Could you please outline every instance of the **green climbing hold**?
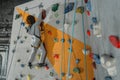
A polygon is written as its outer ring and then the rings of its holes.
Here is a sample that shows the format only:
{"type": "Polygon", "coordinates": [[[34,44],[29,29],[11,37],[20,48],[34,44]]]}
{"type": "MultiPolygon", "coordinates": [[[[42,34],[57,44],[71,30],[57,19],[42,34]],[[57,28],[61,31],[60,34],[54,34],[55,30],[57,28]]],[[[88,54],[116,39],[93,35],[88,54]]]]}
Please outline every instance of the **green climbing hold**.
{"type": "Polygon", "coordinates": [[[20,42],[21,44],[25,42],[23,41],[22,39],[20,42]]]}
{"type": "Polygon", "coordinates": [[[17,36],[17,40],[21,39],[20,38],[20,36],[17,36]]]}
{"type": "Polygon", "coordinates": [[[62,72],[61,74],[63,78],[65,75],[66,74],[62,72]]]}
{"type": "Polygon", "coordinates": [[[15,20],[21,17],[21,14],[16,14],[15,20]]]}
{"type": "Polygon", "coordinates": [[[28,53],[31,51],[29,50],[25,51],[28,53]]]}
{"type": "Polygon", "coordinates": [[[27,36],[24,36],[25,39],[27,39],[27,36]]]}
{"type": "Polygon", "coordinates": [[[28,11],[29,10],[27,6],[25,9],[25,11],[28,11]]]}
{"type": "Polygon", "coordinates": [[[17,62],[20,62],[21,60],[22,59],[18,59],[17,62]]]}
{"type": "Polygon", "coordinates": [[[54,76],[54,73],[52,72],[51,71],[49,75],[52,77],[54,76]]]}
{"type": "Polygon", "coordinates": [[[54,38],[54,42],[58,42],[58,38],[54,38]]]}
{"type": "Polygon", "coordinates": [[[55,4],[53,4],[52,7],[52,11],[55,12],[58,10],[59,6],[59,4],[57,3],[55,4]]]}
{"type": "Polygon", "coordinates": [[[83,14],[84,12],[84,8],[85,7],[81,6],[76,9],[76,13],[80,13],[83,14]]]}
{"type": "Polygon", "coordinates": [[[16,50],[14,49],[13,48],[12,53],[15,53],[16,50]]]}
{"type": "Polygon", "coordinates": [[[73,72],[78,73],[80,73],[80,68],[76,67],[73,69],[73,72]]]}

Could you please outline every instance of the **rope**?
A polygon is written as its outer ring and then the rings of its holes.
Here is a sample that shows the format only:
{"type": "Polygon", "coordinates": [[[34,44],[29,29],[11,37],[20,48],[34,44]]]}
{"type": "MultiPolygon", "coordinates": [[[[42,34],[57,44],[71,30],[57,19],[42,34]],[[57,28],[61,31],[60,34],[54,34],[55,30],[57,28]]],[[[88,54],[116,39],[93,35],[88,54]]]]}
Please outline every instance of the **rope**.
{"type": "MultiPolygon", "coordinates": [[[[84,47],[85,51],[84,60],[84,64],[85,70],[86,80],[88,80],[88,73],[87,66],[87,62],[86,57],[87,59],[86,54],[86,44],[85,31],[84,18],[84,12],[82,15],[82,24],[83,30],[84,42],[84,47]]],[[[82,0],[82,6],[84,4],[84,0],[82,0]]]]}
{"type": "Polygon", "coordinates": [[[69,77],[68,79],[70,72],[70,68],[71,58],[72,54],[71,56],[72,52],[72,45],[74,33],[74,28],[76,16],[76,10],[77,4],[77,0],[74,0],[75,3],[74,8],[74,12],[72,25],[72,31],[71,36],[72,34],[71,38],[70,51],[70,53],[68,57],[68,73],[67,71],[68,75],[66,78],[66,80],[69,80],[69,77]]]}
{"type": "MultiPolygon", "coordinates": [[[[62,80],[62,73],[61,75],[62,71],[62,64],[63,60],[64,48],[64,43],[62,42],[61,57],[60,62],[60,80],[62,80]]],[[[63,25],[62,30],[62,39],[64,39],[64,30],[65,18],[66,16],[63,12],[64,16],[63,21],[63,23],[62,27],[63,25]]],[[[66,0],[64,0],[64,12],[65,10],[66,4],[66,0]]]]}
{"type": "MultiPolygon", "coordinates": [[[[10,65],[8,69],[8,71],[6,77],[7,79],[10,72],[11,67],[13,63],[13,58],[15,53],[13,53],[11,60],[10,65]]],[[[18,32],[18,37],[20,34],[22,25],[20,23],[20,28],[18,32]]],[[[15,48],[14,48],[16,51],[17,44],[19,39],[17,37],[17,43],[15,44],[15,48]]],[[[20,21],[23,22],[23,19],[20,21]]],[[[25,11],[24,12],[25,14],[25,11]]],[[[24,14],[23,13],[23,15],[24,15],[24,14]]]]}

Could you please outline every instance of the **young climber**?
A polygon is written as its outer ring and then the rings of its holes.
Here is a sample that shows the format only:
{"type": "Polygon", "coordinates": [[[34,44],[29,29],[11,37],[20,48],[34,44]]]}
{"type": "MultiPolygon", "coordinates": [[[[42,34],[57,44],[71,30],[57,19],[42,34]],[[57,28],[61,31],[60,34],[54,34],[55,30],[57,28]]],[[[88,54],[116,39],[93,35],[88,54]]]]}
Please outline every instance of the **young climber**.
{"type": "Polygon", "coordinates": [[[32,44],[31,42],[32,49],[32,53],[29,60],[28,65],[30,68],[31,70],[32,66],[32,63],[34,59],[39,48],[42,50],[41,59],[40,57],[40,62],[37,64],[41,67],[45,65],[45,63],[46,51],[43,44],[41,40],[41,29],[43,31],[42,25],[44,20],[46,17],[46,11],[43,9],[39,15],[37,21],[35,21],[35,17],[31,15],[27,16],[27,19],[26,19],[28,26],[26,29],[28,34],[30,34],[32,37],[32,44]]]}

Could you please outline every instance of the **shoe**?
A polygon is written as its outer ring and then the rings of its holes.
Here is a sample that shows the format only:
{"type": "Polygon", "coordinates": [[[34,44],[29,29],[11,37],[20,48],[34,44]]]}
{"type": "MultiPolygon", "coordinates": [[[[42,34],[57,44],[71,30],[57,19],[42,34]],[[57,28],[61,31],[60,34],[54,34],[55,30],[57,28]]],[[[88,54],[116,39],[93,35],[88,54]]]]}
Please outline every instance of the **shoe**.
{"type": "Polygon", "coordinates": [[[45,63],[38,63],[38,66],[41,67],[45,66],[45,63]]]}
{"type": "Polygon", "coordinates": [[[32,63],[30,62],[29,61],[28,65],[31,70],[32,68],[32,63]]]}

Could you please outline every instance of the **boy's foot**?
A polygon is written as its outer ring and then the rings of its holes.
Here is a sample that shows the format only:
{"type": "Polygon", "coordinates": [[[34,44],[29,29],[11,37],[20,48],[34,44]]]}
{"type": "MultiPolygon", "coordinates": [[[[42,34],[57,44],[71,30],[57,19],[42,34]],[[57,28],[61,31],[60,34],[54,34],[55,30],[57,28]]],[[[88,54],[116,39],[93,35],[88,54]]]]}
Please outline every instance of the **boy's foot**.
{"type": "Polygon", "coordinates": [[[38,66],[41,67],[46,66],[48,64],[42,63],[38,63],[38,66]]]}
{"type": "Polygon", "coordinates": [[[32,68],[32,63],[29,62],[28,65],[31,70],[32,68]]]}

